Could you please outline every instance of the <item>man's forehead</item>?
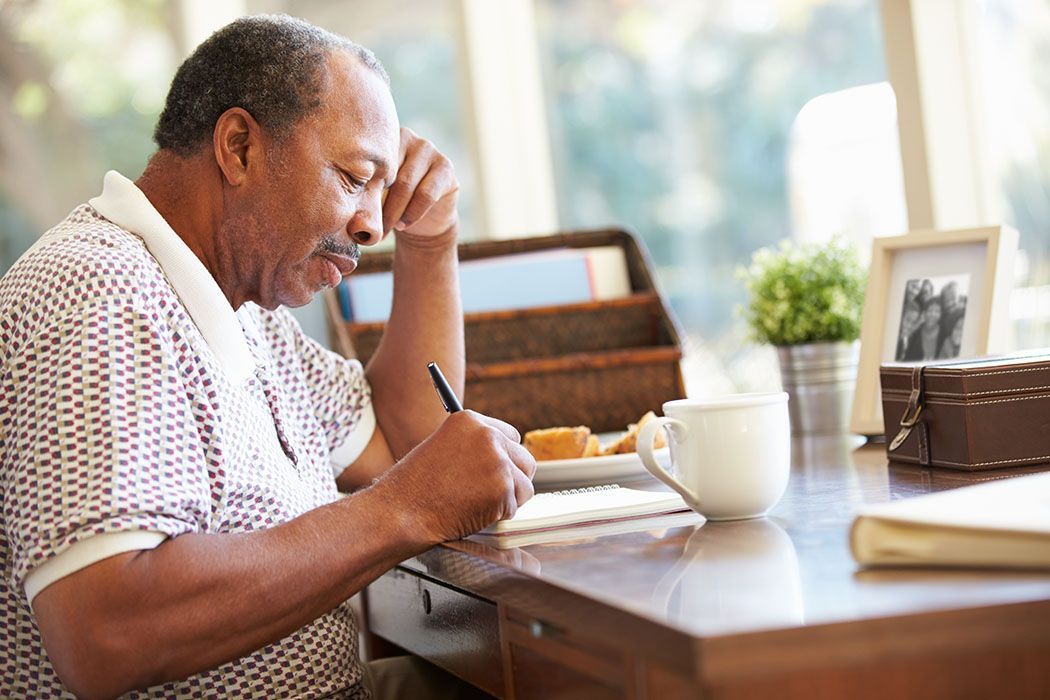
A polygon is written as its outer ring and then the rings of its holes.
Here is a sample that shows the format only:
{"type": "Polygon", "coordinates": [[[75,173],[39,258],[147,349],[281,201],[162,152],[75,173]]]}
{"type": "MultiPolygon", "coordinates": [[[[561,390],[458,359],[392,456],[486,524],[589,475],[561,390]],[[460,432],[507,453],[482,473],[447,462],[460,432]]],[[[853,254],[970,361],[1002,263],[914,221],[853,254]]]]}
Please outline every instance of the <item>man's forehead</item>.
{"type": "Polygon", "coordinates": [[[395,168],[399,144],[399,128],[396,110],[388,86],[378,73],[365,65],[354,55],[346,51],[333,51],[328,56],[326,74],[320,96],[323,128],[334,130],[333,135],[345,139],[350,150],[357,151],[354,155],[395,168]]]}

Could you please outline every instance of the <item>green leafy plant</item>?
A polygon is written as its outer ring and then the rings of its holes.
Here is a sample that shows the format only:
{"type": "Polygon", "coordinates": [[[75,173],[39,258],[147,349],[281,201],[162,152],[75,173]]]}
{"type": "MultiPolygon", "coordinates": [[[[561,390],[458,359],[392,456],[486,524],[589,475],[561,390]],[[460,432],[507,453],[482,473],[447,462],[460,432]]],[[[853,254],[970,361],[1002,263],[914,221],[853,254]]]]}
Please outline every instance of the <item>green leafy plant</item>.
{"type": "Polygon", "coordinates": [[[754,253],[750,266],[739,271],[749,294],[749,302],[742,311],[755,340],[780,346],[819,342],[852,341],[859,336],[867,270],[860,259],[856,248],[839,237],[826,244],[795,244],[785,240],[776,248],[763,248],[754,253]]]}

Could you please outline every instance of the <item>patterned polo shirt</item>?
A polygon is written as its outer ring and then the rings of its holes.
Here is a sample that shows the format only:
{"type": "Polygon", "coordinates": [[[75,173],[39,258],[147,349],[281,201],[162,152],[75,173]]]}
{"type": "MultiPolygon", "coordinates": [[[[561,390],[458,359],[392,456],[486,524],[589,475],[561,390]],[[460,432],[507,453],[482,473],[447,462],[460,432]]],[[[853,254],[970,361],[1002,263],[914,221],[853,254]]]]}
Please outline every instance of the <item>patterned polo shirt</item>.
{"type": "MultiPolygon", "coordinates": [[[[81,206],[39,240],[0,281],[0,487],[2,491],[0,537],[0,697],[69,697],[46,655],[30,606],[36,594],[54,581],[111,555],[150,548],[184,533],[236,533],[270,528],[338,498],[334,474],[361,454],[376,425],[361,363],[340,358],[306,337],[287,310],[266,311],[249,302],[235,312],[205,268],[131,181],[110,171],[102,195],[81,206]]],[[[184,680],[132,693],[127,697],[365,697],[358,658],[356,623],[346,603],[285,638],[238,660],[184,680]]]]}

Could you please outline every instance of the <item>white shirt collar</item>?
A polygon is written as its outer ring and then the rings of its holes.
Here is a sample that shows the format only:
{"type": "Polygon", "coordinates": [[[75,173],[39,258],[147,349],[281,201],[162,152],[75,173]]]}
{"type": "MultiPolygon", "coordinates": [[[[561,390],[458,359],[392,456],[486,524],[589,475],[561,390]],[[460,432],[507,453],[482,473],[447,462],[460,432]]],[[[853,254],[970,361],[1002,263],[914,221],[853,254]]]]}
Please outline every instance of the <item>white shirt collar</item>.
{"type": "Polygon", "coordinates": [[[132,181],[115,171],[110,171],[105,175],[103,193],[88,203],[107,219],[141,238],[159,265],[232,383],[240,384],[253,374],[256,363],[234,310],[214,279],[202,263],[153,206],[144,194],[132,181]]]}

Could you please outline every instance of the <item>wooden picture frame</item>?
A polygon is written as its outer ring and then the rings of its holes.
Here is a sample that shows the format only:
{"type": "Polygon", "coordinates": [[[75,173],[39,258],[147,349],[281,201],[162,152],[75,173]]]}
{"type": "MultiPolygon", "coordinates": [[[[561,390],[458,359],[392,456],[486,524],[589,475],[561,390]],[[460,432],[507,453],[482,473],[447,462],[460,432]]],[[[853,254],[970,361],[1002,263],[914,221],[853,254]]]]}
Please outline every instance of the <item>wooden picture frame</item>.
{"type": "Polygon", "coordinates": [[[1017,231],[1005,226],[945,231],[922,231],[874,240],[862,320],[860,356],[850,425],[853,432],[869,436],[884,435],[879,385],[879,370],[881,363],[896,360],[893,349],[899,329],[888,327],[894,318],[901,332],[904,327],[901,321],[907,302],[902,305],[902,295],[907,295],[917,270],[921,270],[924,278],[965,278],[974,282],[966,289],[962,332],[966,339],[960,345],[959,358],[1008,351],[1010,343],[1008,305],[1013,283],[1013,264],[1018,242],[1017,231]]]}

